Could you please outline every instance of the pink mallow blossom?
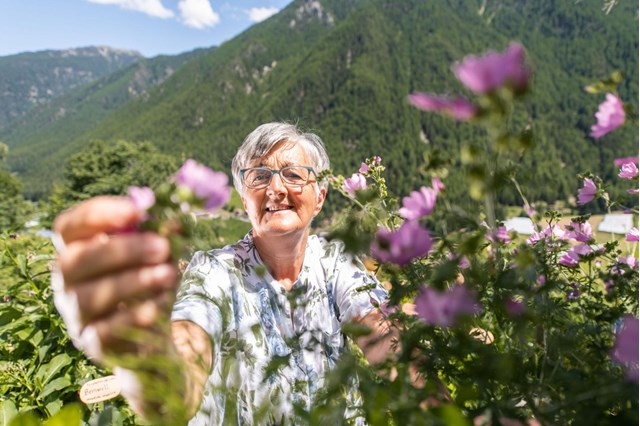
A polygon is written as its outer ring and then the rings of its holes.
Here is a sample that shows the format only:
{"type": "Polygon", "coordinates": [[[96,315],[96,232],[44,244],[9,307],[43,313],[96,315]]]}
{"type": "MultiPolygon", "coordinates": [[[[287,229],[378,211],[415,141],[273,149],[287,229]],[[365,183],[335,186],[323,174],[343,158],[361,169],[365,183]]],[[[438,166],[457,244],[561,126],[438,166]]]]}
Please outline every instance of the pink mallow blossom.
{"type": "Polygon", "coordinates": [[[503,243],[508,243],[512,241],[509,235],[509,232],[505,226],[500,226],[495,229],[488,231],[486,236],[489,241],[503,243]]]}
{"type": "Polygon", "coordinates": [[[483,57],[469,56],[465,57],[462,62],[454,64],[453,71],[457,79],[464,85],[473,92],[482,94],[491,92],[503,86],[508,84],[517,90],[521,90],[527,87],[531,71],[525,64],[525,52],[523,47],[517,43],[512,43],[504,53],[490,52],[483,57]]]}
{"type": "Polygon", "coordinates": [[[583,182],[583,187],[578,190],[578,204],[583,205],[588,203],[594,199],[597,193],[598,189],[596,185],[593,180],[589,178],[585,178],[583,182]]]}
{"type": "Polygon", "coordinates": [[[638,168],[635,163],[629,162],[631,163],[626,163],[621,166],[620,172],[618,176],[621,178],[630,180],[634,179],[638,177],[638,168]]]}
{"type": "Polygon", "coordinates": [[[360,173],[355,173],[349,178],[345,179],[343,186],[342,184],[342,189],[349,194],[350,197],[354,198],[357,190],[363,190],[367,188],[366,178],[360,173]]]}
{"type": "Polygon", "coordinates": [[[632,156],[630,157],[626,157],[614,159],[614,165],[620,167],[627,163],[631,163],[638,164],[639,162],[639,157],[637,156],[632,156]]]}
{"type": "Polygon", "coordinates": [[[153,206],[156,200],[154,192],[151,188],[145,186],[145,187],[130,186],[128,189],[128,194],[130,198],[138,210],[143,211],[143,212],[153,206]]]}
{"type": "Polygon", "coordinates": [[[558,263],[564,266],[571,268],[577,267],[582,258],[587,255],[591,253],[593,250],[589,245],[585,244],[580,244],[569,249],[561,258],[558,263]]]}
{"type": "Polygon", "coordinates": [[[527,239],[527,244],[533,245],[542,240],[548,245],[551,245],[554,239],[557,240],[566,240],[566,236],[564,232],[557,226],[548,226],[543,230],[533,234],[527,239]]]}
{"type": "Polygon", "coordinates": [[[186,187],[198,197],[203,200],[205,209],[211,211],[216,209],[227,203],[231,194],[231,189],[228,185],[228,178],[226,174],[221,172],[216,172],[205,166],[189,158],[179,170],[175,176],[175,181],[178,186],[186,187]]]}
{"type": "Polygon", "coordinates": [[[607,93],[605,101],[600,104],[598,112],[595,115],[598,122],[591,127],[591,137],[598,139],[615,130],[624,124],[625,120],[625,114],[622,102],[617,96],[611,93],[607,93]]]}
{"type": "Polygon", "coordinates": [[[366,163],[362,162],[360,167],[358,172],[362,174],[368,172],[369,168],[369,167],[366,163]]]}
{"type": "Polygon", "coordinates": [[[462,285],[455,285],[448,290],[441,292],[433,288],[423,286],[421,291],[415,300],[415,309],[418,316],[427,323],[435,326],[448,327],[454,326],[461,315],[472,315],[480,313],[483,310],[477,301],[475,292],[462,285]]]}
{"type": "Polygon", "coordinates": [[[413,259],[425,256],[432,247],[432,240],[428,231],[421,226],[417,221],[405,221],[397,231],[392,231],[385,229],[379,229],[371,246],[371,251],[373,256],[383,262],[389,262],[401,265],[407,264],[413,259]]]}
{"type": "Polygon", "coordinates": [[[445,187],[442,181],[436,176],[435,175],[432,179],[432,186],[436,193],[439,193],[443,191],[445,187]]]}
{"type": "Polygon", "coordinates": [[[633,226],[630,230],[630,231],[626,236],[626,241],[633,242],[638,242],[640,238],[640,236],[638,228],[634,227],[633,226]]]}
{"type": "Polygon", "coordinates": [[[474,117],[478,112],[477,107],[469,101],[461,97],[453,99],[433,95],[427,93],[412,93],[408,99],[411,104],[419,109],[448,115],[459,121],[468,121],[474,117]]]}
{"type": "Polygon", "coordinates": [[[609,354],[614,361],[623,365],[626,371],[628,380],[638,384],[639,343],[638,339],[639,327],[639,319],[631,315],[626,315],[622,320],[621,326],[616,333],[615,343],[609,354]]]}
{"type": "Polygon", "coordinates": [[[638,269],[639,263],[638,259],[632,254],[631,254],[624,257],[622,257],[622,256],[617,259],[619,263],[628,265],[631,269],[638,269]]]}
{"type": "Polygon", "coordinates": [[[592,237],[592,228],[589,222],[580,223],[576,222],[571,222],[570,224],[565,226],[565,238],[569,239],[573,239],[579,242],[587,243],[592,237]]]}
{"type": "Polygon", "coordinates": [[[432,213],[436,202],[438,191],[432,188],[422,187],[417,191],[412,191],[410,195],[403,198],[403,207],[398,210],[400,216],[406,219],[412,220],[419,219],[432,213]]]}

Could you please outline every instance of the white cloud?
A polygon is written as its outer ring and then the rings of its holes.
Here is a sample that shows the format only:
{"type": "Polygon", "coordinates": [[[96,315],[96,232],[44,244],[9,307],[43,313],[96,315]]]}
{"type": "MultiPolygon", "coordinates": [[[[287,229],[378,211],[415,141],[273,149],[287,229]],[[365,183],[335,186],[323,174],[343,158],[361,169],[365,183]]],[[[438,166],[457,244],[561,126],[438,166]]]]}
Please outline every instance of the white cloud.
{"type": "Polygon", "coordinates": [[[260,22],[268,18],[278,12],[278,8],[274,7],[257,7],[246,10],[250,20],[254,22],[260,22]]]}
{"type": "Polygon", "coordinates": [[[174,16],[174,12],[164,7],[161,0],[86,0],[92,3],[116,5],[122,8],[144,13],[153,17],[165,19],[170,18],[174,16]]]}
{"type": "Polygon", "coordinates": [[[180,0],[178,5],[181,15],[181,19],[184,24],[191,27],[199,29],[214,26],[219,22],[220,18],[219,16],[212,8],[209,0],[180,0]]]}

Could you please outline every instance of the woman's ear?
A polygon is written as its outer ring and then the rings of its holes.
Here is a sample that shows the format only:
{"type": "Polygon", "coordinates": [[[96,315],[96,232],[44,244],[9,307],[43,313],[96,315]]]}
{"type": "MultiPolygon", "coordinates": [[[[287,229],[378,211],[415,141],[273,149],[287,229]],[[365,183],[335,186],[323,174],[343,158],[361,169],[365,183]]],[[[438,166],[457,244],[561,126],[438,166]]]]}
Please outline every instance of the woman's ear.
{"type": "Polygon", "coordinates": [[[317,202],[316,206],[314,210],[314,216],[318,214],[321,210],[325,200],[326,199],[327,189],[323,187],[319,187],[319,189],[317,193],[317,202]]]}

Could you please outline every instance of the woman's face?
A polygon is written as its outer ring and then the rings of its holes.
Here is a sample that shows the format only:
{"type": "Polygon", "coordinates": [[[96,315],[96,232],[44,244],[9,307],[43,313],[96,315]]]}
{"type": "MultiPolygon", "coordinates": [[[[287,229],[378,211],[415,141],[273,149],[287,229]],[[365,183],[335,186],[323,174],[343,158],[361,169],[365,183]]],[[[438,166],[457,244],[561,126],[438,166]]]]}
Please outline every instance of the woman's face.
{"type": "MultiPolygon", "coordinates": [[[[252,225],[254,238],[258,238],[292,235],[307,231],[312,220],[321,210],[326,194],[326,189],[322,188],[316,189],[315,176],[311,176],[309,182],[303,186],[285,186],[279,174],[274,174],[268,186],[260,189],[244,188],[242,199],[252,225]]],[[[300,144],[294,144],[284,141],[277,144],[266,156],[251,163],[248,167],[267,167],[273,170],[282,168],[286,166],[313,166],[306,152],[300,144]]]]}

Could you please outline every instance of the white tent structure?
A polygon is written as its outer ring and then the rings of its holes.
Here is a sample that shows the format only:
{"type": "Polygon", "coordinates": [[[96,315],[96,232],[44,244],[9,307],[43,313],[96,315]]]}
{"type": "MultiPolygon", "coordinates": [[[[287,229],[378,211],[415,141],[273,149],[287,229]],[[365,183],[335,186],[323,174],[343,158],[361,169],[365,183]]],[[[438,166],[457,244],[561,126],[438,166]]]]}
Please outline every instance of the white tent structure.
{"type": "Polygon", "coordinates": [[[528,217],[514,217],[504,221],[504,225],[508,231],[515,231],[519,234],[530,235],[536,233],[532,220],[528,217]]]}
{"type": "Polygon", "coordinates": [[[633,214],[606,214],[603,219],[598,226],[597,230],[600,232],[612,233],[617,234],[628,234],[633,226],[633,214]]]}

